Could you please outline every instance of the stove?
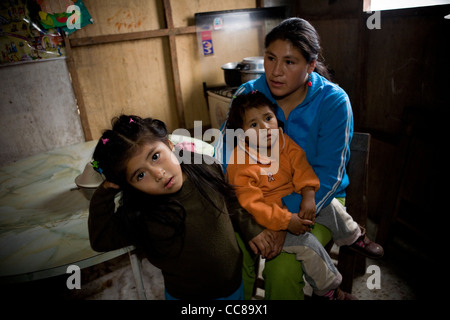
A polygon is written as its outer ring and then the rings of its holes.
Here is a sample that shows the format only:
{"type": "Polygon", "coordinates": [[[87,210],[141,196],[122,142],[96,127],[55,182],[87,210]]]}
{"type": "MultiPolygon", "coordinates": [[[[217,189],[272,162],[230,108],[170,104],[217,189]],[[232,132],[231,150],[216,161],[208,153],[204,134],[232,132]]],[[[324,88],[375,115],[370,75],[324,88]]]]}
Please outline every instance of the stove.
{"type": "Polygon", "coordinates": [[[217,87],[206,89],[207,102],[209,110],[211,122],[211,127],[219,129],[226,119],[227,117],[229,107],[233,96],[238,87],[222,86],[224,87],[217,87]]]}
{"type": "Polygon", "coordinates": [[[238,88],[239,87],[232,87],[227,86],[223,87],[218,87],[209,89],[208,92],[211,92],[220,96],[228,98],[232,98],[233,95],[238,88]]]}

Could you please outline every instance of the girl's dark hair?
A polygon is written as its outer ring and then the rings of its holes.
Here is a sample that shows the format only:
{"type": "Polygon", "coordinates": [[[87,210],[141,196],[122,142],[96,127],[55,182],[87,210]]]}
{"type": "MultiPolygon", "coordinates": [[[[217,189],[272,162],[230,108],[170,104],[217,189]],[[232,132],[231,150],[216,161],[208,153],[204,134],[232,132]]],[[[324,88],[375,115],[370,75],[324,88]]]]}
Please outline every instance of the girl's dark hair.
{"type": "MultiPolygon", "coordinates": [[[[236,96],[233,100],[231,106],[229,110],[227,122],[227,128],[236,130],[243,127],[243,119],[245,115],[246,110],[267,106],[271,109],[274,114],[276,115],[277,105],[273,103],[262,93],[258,91],[252,91],[251,93],[243,94],[236,96]]],[[[279,126],[281,126],[280,120],[278,122],[279,126]]]]}
{"type": "Polygon", "coordinates": [[[281,40],[288,41],[299,50],[307,62],[309,63],[314,60],[317,60],[315,71],[330,81],[330,74],[323,62],[323,58],[321,54],[320,38],[314,27],[307,21],[303,19],[294,17],[295,18],[289,18],[283,21],[266,35],[265,42],[265,49],[273,42],[277,40],[281,40]]]}
{"type": "Polygon", "coordinates": [[[112,129],[104,131],[102,136],[98,142],[93,155],[94,160],[99,162],[99,165],[108,181],[115,183],[123,188],[128,184],[126,178],[126,166],[128,161],[144,144],[159,141],[169,145],[168,132],[165,124],[160,120],[149,118],[144,119],[133,115],[122,115],[112,119],[112,129]]]}
{"type": "MultiPolygon", "coordinates": [[[[121,223],[122,231],[136,246],[141,248],[148,256],[159,257],[175,252],[168,253],[160,250],[168,243],[179,243],[179,249],[177,253],[181,251],[184,233],[185,209],[180,203],[169,196],[151,195],[142,192],[129,185],[126,178],[126,166],[129,159],[139,151],[141,147],[147,143],[162,142],[169,146],[171,145],[165,123],[159,120],[150,118],[143,118],[133,115],[122,115],[112,120],[112,129],[104,131],[96,146],[93,156],[108,181],[118,184],[121,188],[122,194],[119,207],[116,214],[121,223]],[[165,226],[164,235],[160,235],[156,238],[152,238],[148,229],[154,223],[165,226]]],[[[199,191],[206,201],[222,213],[229,197],[235,197],[234,190],[225,180],[221,169],[215,169],[210,165],[197,165],[195,159],[196,154],[191,153],[191,162],[186,163],[180,162],[181,170],[199,191]]],[[[178,150],[178,154],[184,159],[182,151],[178,150]]]]}

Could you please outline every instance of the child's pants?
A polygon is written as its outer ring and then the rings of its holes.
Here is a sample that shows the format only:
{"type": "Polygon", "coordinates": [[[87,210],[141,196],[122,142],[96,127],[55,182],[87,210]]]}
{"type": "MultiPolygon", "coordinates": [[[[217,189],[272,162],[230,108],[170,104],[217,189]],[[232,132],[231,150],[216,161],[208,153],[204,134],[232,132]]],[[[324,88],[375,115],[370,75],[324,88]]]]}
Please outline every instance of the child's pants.
{"type": "MultiPolygon", "coordinates": [[[[299,238],[288,233],[284,245],[284,249],[291,247],[291,252],[296,253],[295,247],[306,247],[299,250],[310,251],[309,256],[312,261],[305,269],[305,261],[300,254],[293,254],[283,253],[271,260],[266,260],[263,274],[265,281],[265,298],[278,300],[303,299],[303,269],[307,280],[311,285],[315,285],[316,294],[320,294],[328,286],[332,287],[336,283],[340,283],[340,275],[330,261],[329,255],[323,248],[332,238],[337,245],[350,245],[360,236],[360,230],[357,224],[345,210],[344,206],[335,198],[327,207],[323,208],[317,217],[315,227],[310,235],[306,237],[305,244],[301,244],[299,238]],[[325,276],[317,276],[314,271],[317,265],[322,266],[322,269],[326,269],[325,276]]],[[[255,257],[247,249],[240,237],[236,234],[240,246],[244,254],[243,273],[245,299],[251,299],[256,274],[254,269],[255,257]]]]}
{"type": "MultiPolygon", "coordinates": [[[[341,275],[333,263],[323,246],[313,234],[307,232],[298,236],[287,233],[283,249],[283,252],[295,254],[296,259],[302,263],[302,269],[306,279],[317,295],[323,295],[329,291],[338,287],[342,280],[341,275]]],[[[341,203],[337,200],[333,199],[332,203],[323,209],[316,218],[316,222],[328,228],[331,232],[333,239],[337,245],[345,245],[352,244],[360,235],[360,230],[357,224],[345,210],[341,203]]]]}

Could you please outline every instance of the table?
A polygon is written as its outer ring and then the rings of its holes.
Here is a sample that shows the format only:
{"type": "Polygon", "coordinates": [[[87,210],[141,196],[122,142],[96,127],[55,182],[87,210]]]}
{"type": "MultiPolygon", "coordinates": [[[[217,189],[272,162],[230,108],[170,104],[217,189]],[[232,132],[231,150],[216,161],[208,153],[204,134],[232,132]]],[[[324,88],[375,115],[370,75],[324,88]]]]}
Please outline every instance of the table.
{"type": "MultiPolygon", "coordinates": [[[[75,265],[82,269],[108,260],[128,252],[134,248],[130,247],[102,253],[93,251],[90,246],[87,226],[89,202],[76,187],[74,180],[84,169],[85,165],[91,160],[96,140],[54,150],[26,158],[0,168],[0,283],[9,283],[35,280],[65,274],[68,266],[75,265]]],[[[173,142],[189,141],[195,143],[197,151],[212,156],[214,147],[198,139],[180,136],[169,136],[173,142]]]]}

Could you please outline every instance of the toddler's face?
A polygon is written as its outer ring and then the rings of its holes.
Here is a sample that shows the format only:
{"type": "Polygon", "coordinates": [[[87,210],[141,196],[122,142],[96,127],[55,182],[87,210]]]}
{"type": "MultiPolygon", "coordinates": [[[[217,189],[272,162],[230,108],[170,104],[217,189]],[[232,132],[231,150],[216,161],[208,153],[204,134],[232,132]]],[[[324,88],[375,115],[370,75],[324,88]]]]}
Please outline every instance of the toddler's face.
{"type": "Polygon", "coordinates": [[[243,129],[246,133],[249,138],[251,144],[260,147],[270,147],[275,140],[272,136],[272,129],[278,131],[278,122],[276,116],[268,106],[262,106],[262,107],[247,109],[244,116],[243,123],[243,129]]]}
{"type": "Polygon", "coordinates": [[[128,183],[135,188],[145,193],[153,195],[171,194],[180,190],[183,183],[183,174],[178,160],[170,147],[160,141],[146,144],[128,161],[126,173],[128,183]]]}

